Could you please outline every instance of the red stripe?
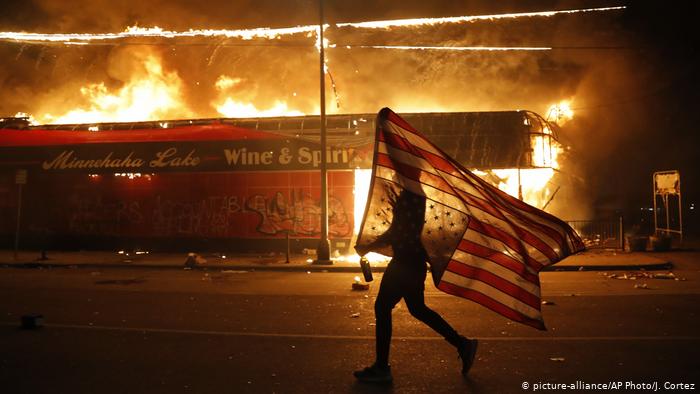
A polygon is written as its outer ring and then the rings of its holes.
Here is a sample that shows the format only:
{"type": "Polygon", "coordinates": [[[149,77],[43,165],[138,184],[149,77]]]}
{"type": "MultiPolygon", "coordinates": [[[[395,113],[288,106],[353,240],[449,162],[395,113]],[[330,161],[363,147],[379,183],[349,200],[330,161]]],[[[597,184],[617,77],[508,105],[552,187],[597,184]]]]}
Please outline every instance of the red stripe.
{"type": "MultiPolygon", "coordinates": [[[[487,200],[479,198],[443,180],[439,183],[447,183],[450,189],[461,191],[460,195],[468,204],[476,207],[502,220],[508,221],[504,214],[495,205],[517,217],[530,226],[546,234],[551,238],[562,248],[563,239],[560,233],[530,219],[504,205],[493,196],[486,195],[487,200]]],[[[404,138],[394,133],[382,130],[379,134],[379,139],[393,147],[414,155],[416,150],[434,167],[444,172],[453,174],[457,171],[465,183],[472,183],[458,169],[451,160],[421,149],[404,138]]],[[[551,260],[556,261],[560,256],[547,244],[538,237],[525,230],[519,230],[515,224],[511,223],[518,233],[522,236],[524,241],[536,248],[551,260]]],[[[511,196],[486,183],[484,192],[493,191],[502,196],[511,196]]],[[[415,134],[428,143],[426,139],[415,132],[415,134]]]]}
{"type": "Polygon", "coordinates": [[[525,259],[526,264],[538,272],[545,266],[533,258],[532,258],[524,247],[519,239],[489,224],[482,222],[475,218],[471,217],[468,224],[468,229],[479,232],[490,237],[498,240],[504,243],[517,252],[525,259]]]}
{"type": "Polygon", "coordinates": [[[212,124],[208,125],[186,126],[180,127],[126,130],[80,131],[52,130],[18,130],[0,129],[0,146],[46,146],[100,143],[153,142],[188,141],[221,141],[238,140],[279,139],[285,137],[262,131],[241,128],[223,124],[212,124]]]}
{"type": "Polygon", "coordinates": [[[514,216],[525,222],[525,225],[529,227],[535,228],[548,236],[561,247],[565,240],[561,233],[549,226],[562,227],[562,223],[560,220],[552,221],[540,213],[545,213],[544,212],[526,204],[521,201],[498,189],[492,189],[492,192],[496,194],[496,196],[490,196],[493,203],[501,209],[511,213],[514,216]],[[548,224],[541,223],[521,213],[511,204],[500,200],[507,197],[511,201],[513,200],[518,201],[530,208],[527,211],[545,221],[551,222],[548,224]]]}
{"type": "MultiPolygon", "coordinates": [[[[568,227],[567,225],[557,218],[543,211],[537,209],[521,201],[491,185],[478,177],[474,177],[483,187],[483,192],[487,193],[484,197],[492,203],[496,205],[500,208],[509,212],[531,226],[550,236],[559,246],[563,250],[568,247],[565,245],[565,241],[560,233],[540,223],[535,222],[531,219],[514,210],[506,204],[505,205],[495,197],[499,196],[511,201],[516,205],[531,213],[542,217],[541,213],[545,213],[543,219],[547,220],[552,216],[554,223],[568,227]],[[489,195],[488,192],[496,193],[496,196],[489,195]]],[[[456,172],[465,173],[470,173],[467,169],[457,162],[453,160],[446,154],[409,125],[408,127],[409,131],[419,137],[426,143],[441,153],[442,157],[430,152],[418,148],[428,161],[437,168],[445,172],[452,173],[456,172]]],[[[527,237],[532,241],[531,245],[539,250],[549,258],[556,261],[560,258],[549,246],[538,238],[533,238],[527,237]]],[[[393,116],[391,119],[399,119],[403,124],[408,124],[392,112],[393,116]]],[[[503,218],[503,213],[499,212],[496,217],[503,218]]],[[[471,184],[470,180],[464,178],[464,181],[471,184]]],[[[498,209],[494,209],[490,211],[492,213],[498,209]]],[[[405,128],[402,125],[397,126],[405,128]]]]}
{"type": "Polygon", "coordinates": [[[388,144],[396,148],[413,154],[422,158],[430,163],[434,167],[444,172],[452,174],[455,173],[459,173],[459,170],[447,160],[443,157],[423,149],[413,144],[405,138],[388,131],[382,130],[379,134],[379,140],[388,144]]]}
{"type": "Polygon", "coordinates": [[[481,293],[474,290],[461,287],[442,280],[437,287],[446,293],[454,295],[471,300],[490,309],[495,312],[500,314],[510,319],[533,327],[540,330],[544,330],[546,329],[542,320],[533,319],[520,313],[481,293]]]}
{"type": "Polygon", "coordinates": [[[507,269],[520,276],[524,279],[538,286],[539,286],[539,281],[538,276],[528,271],[525,264],[505,254],[476,243],[463,239],[458,246],[458,250],[489,260],[507,269]]]}
{"type": "Polygon", "coordinates": [[[465,200],[468,204],[477,208],[499,219],[505,221],[509,220],[504,216],[502,212],[497,209],[487,201],[480,198],[461,189],[457,188],[463,200],[465,200]]]}
{"type": "MultiPolygon", "coordinates": [[[[558,260],[559,256],[550,246],[528,231],[512,223],[514,230],[521,239],[537,249],[541,252],[553,262],[558,260]]],[[[460,196],[463,201],[468,204],[476,207],[502,220],[508,221],[501,211],[484,201],[460,189],[456,189],[461,191],[460,196]]],[[[414,145],[410,145],[406,140],[391,133],[386,133],[385,138],[389,137],[399,145],[416,147],[414,145]]],[[[420,181],[419,176],[413,173],[415,167],[405,168],[405,174],[411,179],[420,181]]],[[[440,185],[448,185],[449,189],[453,189],[454,186],[440,178],[440,185]]],[[[428,152],[421,151],[436,159],[438,157],[428,152]]],[[[526,218],[522,218],[522,220],[532,223],[532,221],[526,218]]],[[[405,150],[398,146],[390,145],[398,149],[405,150]]],[[[446,191],[444,186],[440,186],[441,190],[446,191]]],[[[489,185],[492,190],[499,190],[489,185]]],[[[470,180],[463,178],[466,183],[470,180]]],[[[412,154],[409,150],[407,153],[412,154]]],[[[380,137],[384,133],[380,133],[380,137]]],[[[453,194],[451,191],[447,193],[453,194]]]]}
{"type": "MultiPolygon", "coordinates": [[[[389,133],[380,133],[379,137],[380,141],[384,142],[393,148],[401,150],[409,154],[416,155],[414,150],[418,150],[420,154],[424,155],[423,159],[429,162],[435,168],[447,173],[454,173],[457,169],[451,165],[449,168],[440,168],[436,166],[449,166],[449,163],[442,158],[431,153],[420,149],[413,145],[405,139],[395,134],[389,133]]],[[[502,220],[507,220],[502,212],[497,209],[484,200],[459,188],[441,177],[439,177],[441,184],[447,185],[450,194],[454,195],[456,191],[462,192],[459,195],[466,203],[482,210],[502,220]]],[[[462,175],[462,180],[467,183],[470,183],[468,179],[465,179],[462,175]]],[[[436,175],[426,172],[436,179],[439,179],[436,175]]],[[[446,188],[442,187],[443,191],[446,188]]]]}
{"type": "Polygon", "coordinates": [[[539,310],[541,303],[540,298],[520,287],[486,270],[460,263],[452,259],[448,264],[446,270],[466,278],[477,280],[490,286],[534,308],[539,310]]]}
{"type": "Polygon", "coordinates": [[[445,193],[455,196],[454,192],[448,183],[447,183],[441,178],[417,168],[404,163],[392,160],[390,156],[382,153],[377,153],[377,164],[394,170],[399,174],[414,181],[431,186],[445,193]]]}
{"type": "Polygon", "coordinates": [[[387,120],[406,130],[415,134],[419,133],[411,125],[402,118],[388,108],[383,108],[379,114],[380,120],[387,120]]]}

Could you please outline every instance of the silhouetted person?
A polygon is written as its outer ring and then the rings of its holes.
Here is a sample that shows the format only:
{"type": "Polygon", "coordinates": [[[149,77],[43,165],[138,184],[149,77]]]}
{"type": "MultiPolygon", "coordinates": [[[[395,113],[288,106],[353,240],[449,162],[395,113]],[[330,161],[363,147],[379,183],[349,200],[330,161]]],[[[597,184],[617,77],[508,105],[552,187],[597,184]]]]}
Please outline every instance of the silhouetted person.
{"type": "Polygon", "coordinates": [[[376,330],[376,362],[371,366],[353,373],[360,382],[389,383],[392,379],[389,363],[389,354],[392,330],[392,309],[403,297],[411,315],[423,322],[445,338],[449,343],[457,348],[459,356],[462,360],[462,373],[466,375],[473,362],[478,342],[460,335],[437,313],[424,304],[424,285],[427,273],[427,265],[428,255],[421,242],[421,234],[424,222],[426,198],[405,190],[400,193],[393,206],[393,219],[388,231],[381,235],[377,240],[366,246],[355,246],[359,255],[365,255],[370,249],[391,246],[394,254],[382,278],[378,295],[375,304],[376,330]]]}

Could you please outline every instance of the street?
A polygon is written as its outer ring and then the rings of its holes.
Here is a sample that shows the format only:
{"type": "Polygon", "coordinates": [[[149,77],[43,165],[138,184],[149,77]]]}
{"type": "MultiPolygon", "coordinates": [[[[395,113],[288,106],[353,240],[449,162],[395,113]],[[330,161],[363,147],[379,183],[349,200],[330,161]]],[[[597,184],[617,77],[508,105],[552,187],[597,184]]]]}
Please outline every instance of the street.
{"type": "Polygon", "coordinates": [[[273,272],[123,269],[0,269],[0,391],[7,393],[196,393],[395,392],[399,393],[530,392],[557,384],[609,384],[621,381],[620,389],[671,388],[676,390],[700,384],[698,353],[700,349],[700,274],[698,253],[669,253],[677,280],[643,278],[618,280],[603,272],[549,272],[541,274],[546,333],[514,323],[476,304],[436,291],[429,276],[426,285],[426,303],[444,316],[461,334],[481,339],[475,365],[467,378],[462,378],[456,352],[436,334],[411,317],[402,302],[394,311],[394,337],[391,356],[394,385],[383,387],[356,383],[351,372],[373,362],[373,304],[382,274],[376,274],[369,291],[351,291],[354,274],[326,272],[273,272]],[[45,316],[45,327],[33,330],[20,329],[20,316],[35,313],[45,316]]]}

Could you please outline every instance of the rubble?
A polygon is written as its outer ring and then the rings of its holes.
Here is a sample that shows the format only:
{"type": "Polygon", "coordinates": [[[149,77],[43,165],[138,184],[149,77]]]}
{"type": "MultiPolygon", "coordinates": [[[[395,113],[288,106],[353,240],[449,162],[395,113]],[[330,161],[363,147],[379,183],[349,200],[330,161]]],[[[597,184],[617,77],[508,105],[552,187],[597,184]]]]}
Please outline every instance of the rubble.
{"type": "Polygon", "coordinates": [[[600,274],[604,276],[609,279],[627,280],[650,279],[658,279],[682,281],[687,279],[677,277],[674,273],[670,271],[666,273],[653,273],[641,270],[637,272],[630,272],[620,275],[613,273],[610,274],[606,272],[600,274]]]}

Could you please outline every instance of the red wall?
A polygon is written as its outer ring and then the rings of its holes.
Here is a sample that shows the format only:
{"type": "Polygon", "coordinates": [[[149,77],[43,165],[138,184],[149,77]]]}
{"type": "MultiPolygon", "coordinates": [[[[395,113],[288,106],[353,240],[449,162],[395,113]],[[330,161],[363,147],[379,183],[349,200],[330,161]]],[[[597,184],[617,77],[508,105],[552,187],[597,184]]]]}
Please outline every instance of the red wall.
{"type": "MultiPolygon", "coordinates": [[[[320,174],[314,170],[293,172],[163,173],[132,179],[110,175],[89,176],[85,174],[29,174],[28,184],[24,186],[22,228],[25,238],[48,232],[54,237],[90,238],[99,237],[160,238],[180,238],[255,239],[284,238],[287,230],[292,238],[317,238],[320,233],[320,174]]],[[[353,190],[354,177],[352,171],[330,171],[328,176],[329,188],[329,233],[331,238],[351,238],[353,226],[353,190]]],[[[14,183],[14,174],[2,173],[0,177],[0,231],[6,240],[13,236],[15,226],[17,187],[14,183]]]]}

